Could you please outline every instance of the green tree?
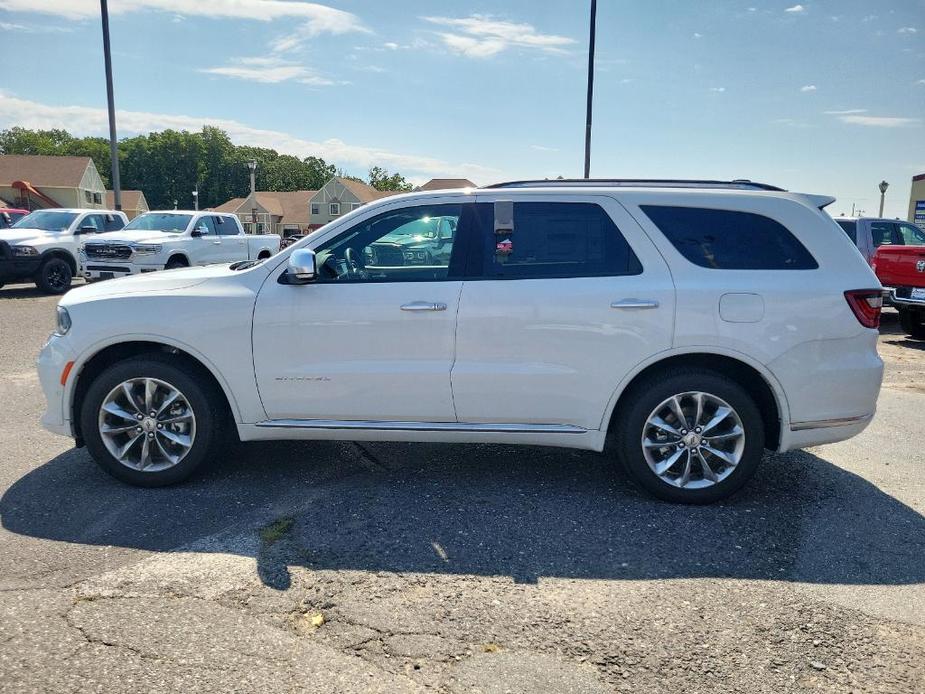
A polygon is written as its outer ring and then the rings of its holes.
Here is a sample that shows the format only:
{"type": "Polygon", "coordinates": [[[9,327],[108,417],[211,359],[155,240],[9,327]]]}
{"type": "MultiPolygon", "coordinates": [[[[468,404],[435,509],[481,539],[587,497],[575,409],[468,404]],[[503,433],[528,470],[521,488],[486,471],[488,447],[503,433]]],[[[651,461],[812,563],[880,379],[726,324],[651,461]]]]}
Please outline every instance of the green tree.
{"type": "Polygon", "coordinates": [[[375,166],[369,169],[368,178],[369,185],[381,191],[412,191],[413,185],[405,180],[405,178],[398,173],[391,174],[386,170],[377,166],[375,166]]]}

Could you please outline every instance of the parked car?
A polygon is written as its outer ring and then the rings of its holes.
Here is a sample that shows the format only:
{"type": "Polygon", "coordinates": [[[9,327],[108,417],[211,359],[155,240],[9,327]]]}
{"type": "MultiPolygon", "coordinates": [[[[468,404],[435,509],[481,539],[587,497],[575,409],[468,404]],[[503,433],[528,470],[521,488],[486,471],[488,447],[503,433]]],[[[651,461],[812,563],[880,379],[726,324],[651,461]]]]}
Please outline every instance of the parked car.
{"type": "Polygon", "coordinates": [[[245,233],[236,215],[204,211],[150,211],[137,216],[118,233],[101,235],[85,243],[81,250],[84,263],[84,276],[91,281],[175,268],[269,258],[280,249],[280,236],[273,234],[254,235],[245,233]]]}
{"type": "Polygon", "coordinates": [[[0,230],[0,286],[8,282],[28,280],[35,282],[38,288],[49,294],[60,294],[66,292],[70,287],[73,276],[77,274],[79,269],[78,248],[80,241],[88,235],[94,235],[122,228],[128,220],[124,213],[112,210],[78,209],[61,209],[55,208],[34,211],[18,220],[8,229],[0,230]]]}
{"type": "Polygon", "coordinates": [[[841,218],[835,219],[865,256],[883,286],[886,300],[898,309],[901,327],[905,333],[916,339],[925,340],[925,230],[913,224],[899,220],[868,218],[841,218]]]}
{"type": "Polygon", "coordinates": [[[16,222],[23,217],[30,213],[29,211],[24,209],[10,208],[0,208],[0,230],[10,228],[16,222]]]}
{"type": "Polygon", "coordinates": [[[884,368],[876,350],[882,289],[870,268],[822,208],[834,200],[749,182],[559,181],[509,183],[469,192],[419,192],[377,200],[338,219],[268,261],[188,269],[85,286],[70,293],[58,304],[58,328],[40,354],[38,369],[48,405],[42,421],[46,429],[75,438],[105,470],[124,481],[146,487],[184,480],[228,440],[333,439],[528,444],[603,451],[607,441],[636,481],[655,496],[676,502],[704,503],[727,497],[752,477],[765,448],[781,451],[848,439],[862,431],[873,417],[884,368]],[[366,265],[367,251],[405,225],[436,217],[456,220],[452,249],[429,264],[366,265]]]}
{"type": "Polygon", "coordinates": [[[308,235],[301,233],[291,233],[283,236],[281,240],[281,249],[287,248],[303,238],[308,235]]]}

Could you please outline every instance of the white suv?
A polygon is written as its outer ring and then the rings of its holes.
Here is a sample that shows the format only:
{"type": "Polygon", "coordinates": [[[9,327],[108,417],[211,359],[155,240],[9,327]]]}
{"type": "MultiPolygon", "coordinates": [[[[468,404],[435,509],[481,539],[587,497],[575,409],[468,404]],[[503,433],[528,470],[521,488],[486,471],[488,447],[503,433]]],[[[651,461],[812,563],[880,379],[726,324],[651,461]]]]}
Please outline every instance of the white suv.
{"type": "Polygon", "coordinates": [[[74,290],[60,301],[58,328],[40,355],[39,370],[48,405],[42,424],[87,446],[98,463],[118,479],[149,487],[185,479],[227,439],[330,439],[531,444],[603,450],[607,441],[637,482],[659,498],[700,504],[729,496],[753,474],[765,448],[780,451],[841,440],[862,432],[874,414],[883,368],[876,351],[881,291],[875,276],[842,230],[821,210],[832,198],[793,193],[747,181],[557,181],[512,182],[476,190],[432,191],[386,198],[345,215],[268,260],[136,276],[74,290]]]}

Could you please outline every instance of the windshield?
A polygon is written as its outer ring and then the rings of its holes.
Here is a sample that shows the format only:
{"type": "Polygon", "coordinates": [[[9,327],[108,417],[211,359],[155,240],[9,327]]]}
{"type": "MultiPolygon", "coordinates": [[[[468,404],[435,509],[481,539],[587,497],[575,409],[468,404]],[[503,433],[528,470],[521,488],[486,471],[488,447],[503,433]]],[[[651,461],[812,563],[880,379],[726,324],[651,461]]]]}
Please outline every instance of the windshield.
{"type": "Polygon", "coordinates": [[[191,215],[159,213],[145,213],[135,218],[124,227],[124,230],[141,230],[160,231],[168,233],[182,233],[187,227],[192,217],[191,215]]]}
{"type": "Polygon", "coordinates": [[[48,210],[41,210],[30,213],[14,224],[11,228],[31,228],[54,232],[66,231],[77,216],[77,213],[48,210]]]}

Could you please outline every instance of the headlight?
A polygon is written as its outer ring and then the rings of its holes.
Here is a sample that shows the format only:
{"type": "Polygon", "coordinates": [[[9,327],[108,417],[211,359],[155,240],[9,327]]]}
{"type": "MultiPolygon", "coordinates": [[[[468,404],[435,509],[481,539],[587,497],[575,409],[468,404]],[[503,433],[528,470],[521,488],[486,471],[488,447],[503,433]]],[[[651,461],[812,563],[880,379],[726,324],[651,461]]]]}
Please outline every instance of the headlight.
{"type": "Polygon", "coordinates": [[[66,335],[72,326],[72,322],[69,314],[66,308],[59,306],[57,308],[57,325],[55,333],[59,335],[66,335]]]}
{"type": "Polygon", "coordinates": [[[148,255],[160,253],[162,249],[162,246],[157,244],[136,244],[132,247],[137,255],[148,255]]]}
{"type": "Polygon", "coordinates": [[[36,256],[40,254],[37,249],[31,246],[17,245],[13,245],[11,248],[14,256],[36,256]]]}

